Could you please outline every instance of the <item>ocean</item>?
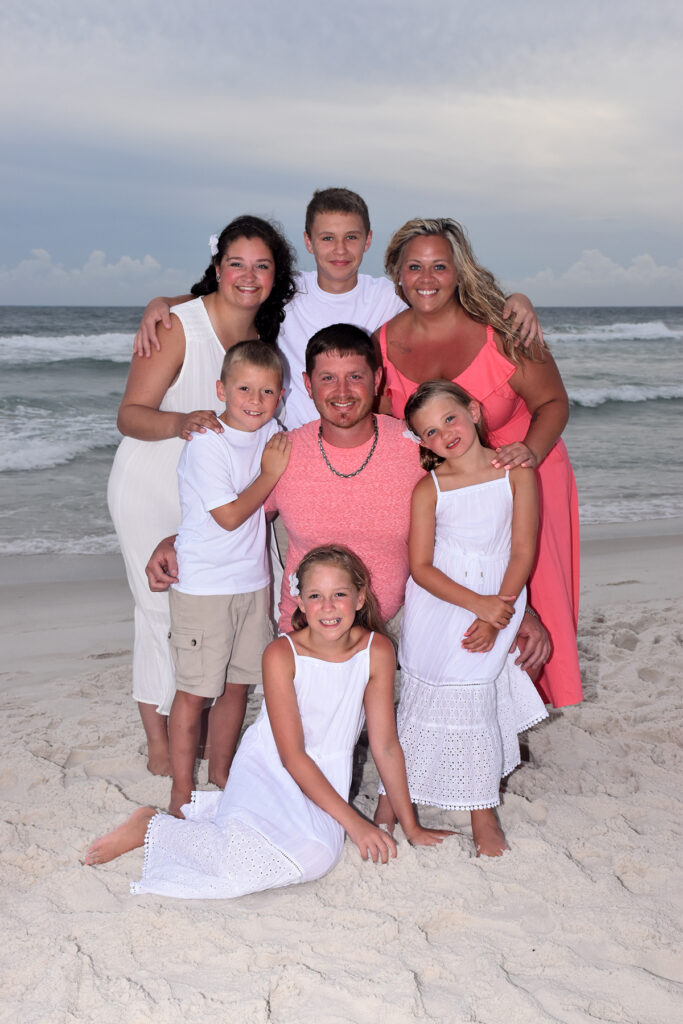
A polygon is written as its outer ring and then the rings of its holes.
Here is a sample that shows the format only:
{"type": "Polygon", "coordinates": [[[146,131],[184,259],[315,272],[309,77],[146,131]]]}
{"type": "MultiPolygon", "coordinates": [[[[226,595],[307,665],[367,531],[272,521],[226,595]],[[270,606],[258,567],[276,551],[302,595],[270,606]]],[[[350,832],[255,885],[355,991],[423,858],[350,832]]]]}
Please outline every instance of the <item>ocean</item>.
{"type": "MultiPolygon", "coordinates": [[[[142,310],[128,307],[20,307],[0,306],[0,554],[97,554],[119,550],[106,505],[106,481],[117,444],[116,413],[125,385],[133,338],[142,310]]],[[[579,490],[581,521],[588,524],[661,519],[683,514],[683,307],[541,308],[542,323],[571,399],[571,419],[564,436],[575,470],[579,490]]]]}

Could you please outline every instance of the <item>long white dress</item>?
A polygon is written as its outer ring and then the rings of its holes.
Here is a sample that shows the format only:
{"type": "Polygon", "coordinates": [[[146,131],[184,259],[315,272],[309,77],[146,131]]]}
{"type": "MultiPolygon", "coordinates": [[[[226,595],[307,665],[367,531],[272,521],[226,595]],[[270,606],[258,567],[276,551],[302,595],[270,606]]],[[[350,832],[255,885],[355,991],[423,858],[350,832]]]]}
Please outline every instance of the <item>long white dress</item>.
{"type": "MultiPolygon", "coordinates": [[[[145,842],[145,856],[142,879],[130,886],[133,894],[151,893],[182,898],[231,898],[269,888],[313,880],[330,871],[341,857],[344,839],[343,826],[307,797],[282,765],[264,703],[257,721],[245,732],[232,765],[224,792],[194,792],[191,804],[183,806],[184,820],[158,813],[151,820],[145,842]]],[[[295,660],[294,685],[303,727],[306,751],[342,798],[348,799],[351,778],[353,750],[364,722],[363,697],[369,676],[372,633],[365,648],[340,664],[299,655],[289,637],[295,660]]]]}
{"type": "MultiPolygon", "coordinates": [[[[508,654],[526,607],[526,590],[519,595],[510,624],[500,631],[490,652],[473,654],[461,648],[462,637],[475,618],[471,612],[433,596],[409,578],[398,653],[402,671],[401,696],[397,718],[399,738],[404,751],[411,800],[443,808],[468,810],[498,806],[500,780],[520,762],[518,734],[547,716],[546,709],[527,673],[514,664],[515,655],[508,654]]],[[[457,583],[483,594],[497,594],[509,561],[513,499],[507,473],[498,479],[454,490],[441,491],[436,474],[432,475],[437,492],[435,541],[433,564],[457,583]]]]}
{"type": "MultiPolygon", "coordinates": [[[[153,550],[161,539],[177,532],[180,522],[180,510],[176,469],[185,442],[180,437],[147,442],[125,436],[118,447],[108,483],[108,503],[123,555],[129,584],[135,602],[133,666],[133,696],[136,701],[155,705],[160,714],[168,714],[175,691],[175,681],[168,640],[170,621],[168,594],[150,592],[144,568],[153,550]]],[[[172,308],[183,325],[186,345],[185,357],[178,376],[168,389],[160,405],[161,411],[188,412],[200,409],[213,409],[218,414],[225,410],[216,395],[215,381],[219,378],[225,351],[214,331],[202,298],[172,308]]]]}

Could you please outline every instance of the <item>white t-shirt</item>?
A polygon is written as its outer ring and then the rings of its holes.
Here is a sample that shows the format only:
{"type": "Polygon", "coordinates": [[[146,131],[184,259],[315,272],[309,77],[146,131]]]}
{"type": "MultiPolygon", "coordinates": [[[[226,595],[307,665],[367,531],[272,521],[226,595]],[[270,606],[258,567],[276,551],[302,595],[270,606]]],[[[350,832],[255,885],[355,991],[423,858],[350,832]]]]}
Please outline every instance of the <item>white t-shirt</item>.
{"type": "Polygon", "coordinates": [[[319,418],[319,414],[305,389],[302,378],[307,343],[316,332],[324,327],[339,323],[350,323],[371,333],[406,307],[395,293],[393,283],[386,278],[377,278],[367,275],[359,275],[357,285],[350,291],[340,294],[326,292],[317,284],[317,271],[308,271],[297,274],[297,293],[286,307],[286,315],[276,342],[286,361],[285,386],[285,405],[284,422],[289,430],[319,418]]]}
{"type": "Polygon", "coordinates": [[[179,582],[173,587],[186,594],[205,595],[249,593],[266,587],[272,581],[266,551],[265,511],[262,506],[234,531],[225,530],[210,516],[210,511],[235,500],[260,474],[261,457],[266,443],[279,429],[277,421],[271,420],[254,432],[242,431],[224,425],[224,433],[194,433],[181,454],[177,469],[181,514],[181,523],[176,542],[179,582]]]}

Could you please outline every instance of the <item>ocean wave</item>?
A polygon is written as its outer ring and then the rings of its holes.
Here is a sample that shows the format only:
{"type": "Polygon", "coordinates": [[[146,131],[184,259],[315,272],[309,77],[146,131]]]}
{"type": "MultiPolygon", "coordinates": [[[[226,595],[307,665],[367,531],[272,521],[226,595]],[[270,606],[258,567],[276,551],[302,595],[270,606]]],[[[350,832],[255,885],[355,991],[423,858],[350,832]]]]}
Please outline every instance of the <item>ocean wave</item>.
{"type": "Polygon", "coordinates": [[[591,524],[633,522],[675,518],[681,516],[681,500],[671,496],[661,495],[655,498],[643,499],[607,499],[603,501],[580,503],[579,512],[580,522],[587,525],[591,524]]]}
{"type": "Polygon", "coordinates": [[[52,337],[15,335],[0,339],[0,365],[24,366],[84,359],[120,363],[127,363],[131,360],[133,335],[125,333],[109,333],[107,334],[69,335],[52,337]]]}
{"type": "Polygon", "coordinates": [[[555,331],[551,329],[544,331],[550,344],[559,341],[601,341],[622,340],[637,341],[660,340],[678,340],[683,339],[683,329],[673,329],[669,327],[661,320],[640,323],[630,322],[618,322],[604,325],[596,324],[578,325],[572,329],[555,331]]]}
{"type": "Polygon", "coordinates": [[[588,408],[594,408],[609,402],[628,403],[677,399],[683,398],[683,385],[636,385],[625,384],[596,388],[568,388],[570,404],[588,408]]]}
{"type": "Polygon", "coordinates": [[[39,537],[21,538],[9,541],[0,541],[0,555],[31,555],[35,554],[88,555],[115,553],[120,551],[118,540],[114,532],[103,535],[94,534],[76,537],[65,538],[57,537],[43,538],[39,537]]]}
{"type": "Polygon", "coordinates": [[[58,421],[45,409],[19,405],[13,411],[11,415],[4,415],[0,424],[0,472],[42,470],[61,465],[100,449],[113,448],[119,443],[121,436],[109,415],[100,413],[84,414],[71,413],[68,418],[60,417],[58,421]]]}

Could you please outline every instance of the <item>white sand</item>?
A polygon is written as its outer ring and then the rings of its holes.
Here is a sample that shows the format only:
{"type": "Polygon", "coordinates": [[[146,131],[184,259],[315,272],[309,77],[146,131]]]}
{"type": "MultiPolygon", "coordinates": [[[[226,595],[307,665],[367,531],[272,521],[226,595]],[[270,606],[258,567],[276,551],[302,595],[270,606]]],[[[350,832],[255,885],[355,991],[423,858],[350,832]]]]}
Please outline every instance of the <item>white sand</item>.
{"type": "MultiPolygon", "coordinates": [[[[682,992],[680,848],[683,817],[680,793],[683,521],[585,530],[584,598],[579,639],[588,698],[582,706],[557,712],[528,738],[534,763],[514,772],[500,814],[513,850],[499,860],[474,859],[464,814],[426,811],[426,823],[455,824],[464,831],[437,850],[415,850],[401,842],[398,859],[386,867],[363,863],[348,841],[339,868],[317,883],[216,903],[129,896],[127,883],[140,875],[142,850],[96,869],[82,867],[81,858],[91,839],[121,821],[137,804],[167,804],[169,783],[146,773],[142,731],[128,690],[132,616],[119,562],[116,558],[3,559],[2,764],[0,778],[4,810],[0,842],[3,914],[0,1019],[25,1024],[250,1022],[282,1024],[398,1024],[415,1021],[533,1024],[544,1021],[661,1024],[681,1019],[682,992]]],[[[376,775],[371,761],[364,766],[358,807],[371,811],[376,775]]]]}

